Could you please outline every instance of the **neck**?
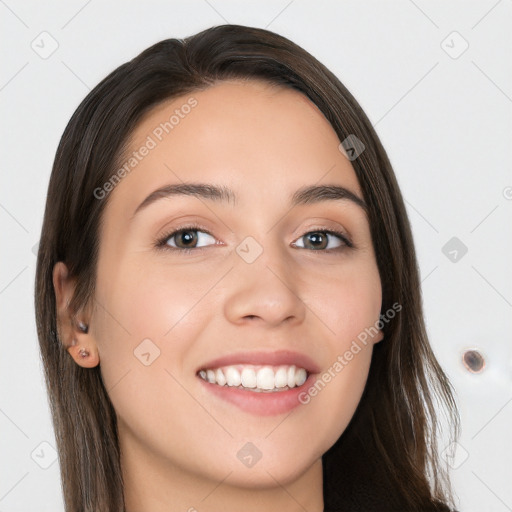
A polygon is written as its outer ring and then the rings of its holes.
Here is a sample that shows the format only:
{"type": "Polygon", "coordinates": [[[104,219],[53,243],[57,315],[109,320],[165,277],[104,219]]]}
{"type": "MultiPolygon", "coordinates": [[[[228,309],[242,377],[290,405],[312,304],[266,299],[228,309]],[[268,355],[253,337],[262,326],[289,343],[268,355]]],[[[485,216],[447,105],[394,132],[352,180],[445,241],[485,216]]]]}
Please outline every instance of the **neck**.
{"type": "Polygon", "coordinates": [[[264,469],[250,468],[254,473],[254,485],[237,483],[234,471],[230,470],[214,479],[196,473],[192,473],[181,467],[177,467],[167,460],[163,461],[148,451],[147,447],[140,446],[132,439],[128,442],[121,442],[121,464],[124,486],[125,512],[217,512],[221,510],[225,512],[259,512],[263,509],[267,512],[323,512],[323,478],[321,458],[316,460],[307,470],[292,481],[282,482],[264,469]]]}

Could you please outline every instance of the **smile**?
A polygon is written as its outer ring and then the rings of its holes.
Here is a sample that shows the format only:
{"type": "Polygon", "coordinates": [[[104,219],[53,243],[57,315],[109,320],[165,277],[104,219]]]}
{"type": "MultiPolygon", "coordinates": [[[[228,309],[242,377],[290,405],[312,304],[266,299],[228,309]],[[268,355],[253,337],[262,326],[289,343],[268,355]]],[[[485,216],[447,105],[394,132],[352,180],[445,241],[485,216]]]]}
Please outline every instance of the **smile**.
{"type": "Polygon", "coordinates": [[[231,365],[222,367],[203,369],[198,372],[199,377],[212,384],[255,392],[265,392],[269,393],[286,391],[302,385],[308,377],[308,372],[304,368],[293,365],[281,365],[277,366],[263,365],[231,365]]]}

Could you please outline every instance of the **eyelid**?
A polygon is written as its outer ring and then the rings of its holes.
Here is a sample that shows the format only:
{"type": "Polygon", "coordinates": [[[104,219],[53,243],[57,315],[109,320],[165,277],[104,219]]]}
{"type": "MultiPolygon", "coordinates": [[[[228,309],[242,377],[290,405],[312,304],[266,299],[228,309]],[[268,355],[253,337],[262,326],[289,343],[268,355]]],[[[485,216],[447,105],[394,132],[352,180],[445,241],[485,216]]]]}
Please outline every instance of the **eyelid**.
{"type": "Polygon", "coordinates": [[[334,234],[341,237],[349,244],[352,244],[352,238],[349,234],[346,229],[337,225],[335,226],[331,225],[330,227],[325,224],[329,224],[329,221],[325,221],[325,223],[317,223],[307,227],[300,231],[302,233],[298,238],[304,235],[311,232],[325,232],[334,234]]]}

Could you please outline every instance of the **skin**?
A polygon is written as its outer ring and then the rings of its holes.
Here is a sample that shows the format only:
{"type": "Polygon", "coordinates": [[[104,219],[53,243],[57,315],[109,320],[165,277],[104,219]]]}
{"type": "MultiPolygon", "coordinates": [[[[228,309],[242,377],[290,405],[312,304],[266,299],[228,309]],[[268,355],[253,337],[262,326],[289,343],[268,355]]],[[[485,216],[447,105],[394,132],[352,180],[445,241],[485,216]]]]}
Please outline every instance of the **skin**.
{"type": "MultiPolygon", "coordinates": [[[[367,380],[373,345],[382,339],[381,331],[308,403],[285,414],[257,416],[208,393],[195,373],[199,366],[217,357],[240,351],[290,349],[309,354],[325,373],[363,330],[378,321],[383,294],[367,218],[363,210],[351,202],[330,201],[289,208],[288,199],[302,185],[334,184],[344,186],[363,198],[352,164],[338,149],[340,142],[328,121],[312,102],[298,92],[251,80],[222,82],[203,91],[173,99],[155,108],[139,123],[131,138],[131,150],[138,149],[152,132],[192,95],[199,103],[111,192],[101,231],[96,292],[93,303],[76,317],[90,326],[87,334],[72,325],[66,305],[76,286],[61,261],[53,269],[60,328],[69,353],[79,365],[90,368],[101,363],[101,373],[118,418],[122,468],[127,512],[197,511],[266,511],[323,510],[321,457],[341,435],[355,412],[367,380]],[[209,182],[232,187],[238,198],[237,204],[223,204],[196,197],[174,197],[159,200],[131,218],[136,207],[157,187],[184,182],[209,182]],[[200,222],[212,235],[198,231],[197,247],[205,247],[189,254],[154,248],[154,240],[192,221],[200,222]],[[333,235],[318,249],[309,243],[307,234],[321,229],[345,230],[356,247],[343,247],[343,242],[333,235]],[[263,253],[250,265],[234,250],[249,235],[261,245],[263,253]],[[148,337],[161,353],[148,367],[134,356],[134,349],[148,337]],[[245,467],[236,454],[250,440],[263,455],[253,467],[245,467]],[[85,348],[91,355],[81,358],[79,348],[85,348]],[[324,252],[341,246],[340,252],[324,252]]],[[[168,239],[171,246],[186,247],[180,236],[168,239]]]]}

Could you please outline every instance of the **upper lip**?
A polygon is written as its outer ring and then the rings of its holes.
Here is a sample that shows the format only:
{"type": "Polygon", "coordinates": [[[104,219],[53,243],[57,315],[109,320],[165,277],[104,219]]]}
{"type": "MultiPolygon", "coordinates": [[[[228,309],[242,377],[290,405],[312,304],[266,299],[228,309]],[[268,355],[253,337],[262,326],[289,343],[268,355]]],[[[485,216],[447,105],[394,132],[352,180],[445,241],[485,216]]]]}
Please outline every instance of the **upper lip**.
{"type": "Polygon", "coordinates": [[[197,370],[211,369],[238,364],[265,365],[273,366],[284,365],[294,365],[298,367],[303,368],[309,373],[318,373],[320,370],[319,366],[306,354],[288,350],[279,350],[277,351],[239,352],[223,356],[209,361],[200,366],[197,370]]]}

